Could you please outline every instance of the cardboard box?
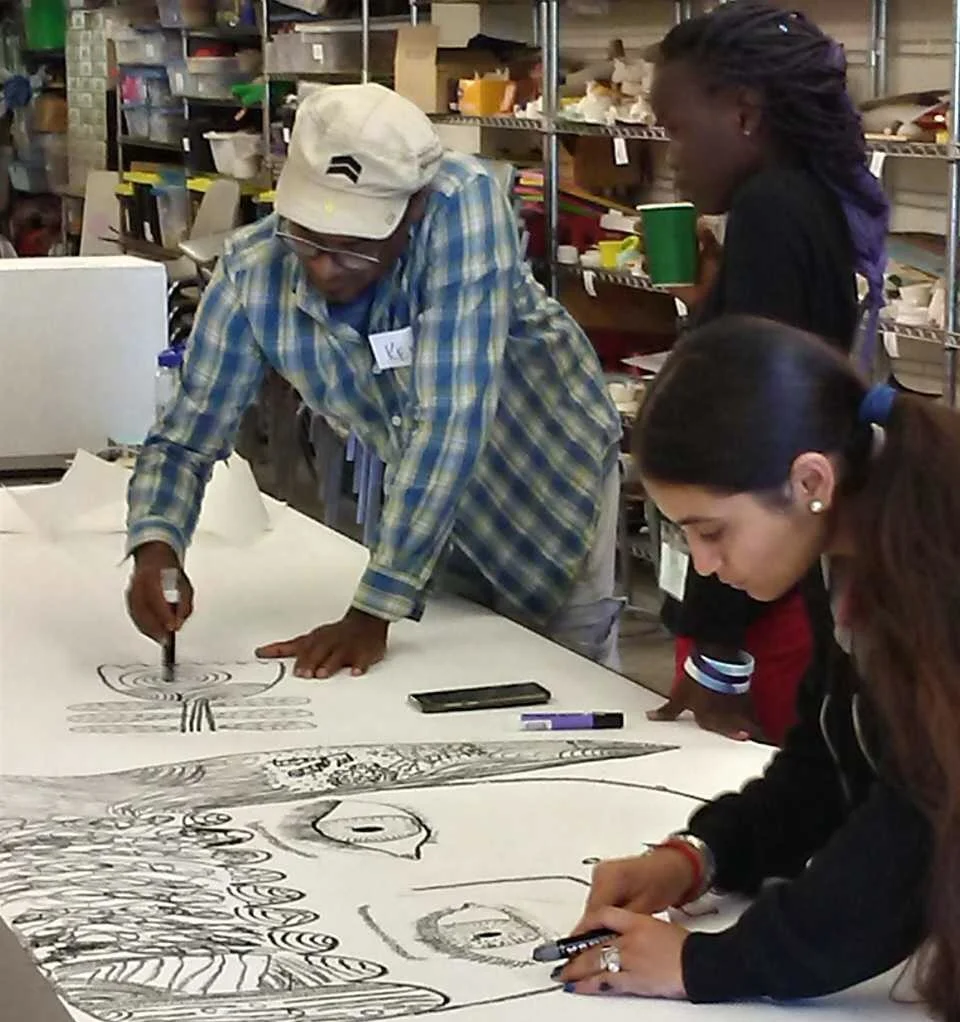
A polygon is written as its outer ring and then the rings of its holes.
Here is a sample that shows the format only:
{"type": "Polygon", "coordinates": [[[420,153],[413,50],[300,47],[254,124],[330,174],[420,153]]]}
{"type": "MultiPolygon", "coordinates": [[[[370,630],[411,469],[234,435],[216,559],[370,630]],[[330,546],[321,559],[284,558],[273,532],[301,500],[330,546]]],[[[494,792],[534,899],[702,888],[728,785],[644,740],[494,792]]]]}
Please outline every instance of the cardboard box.
{"type": "Polygon", "coordinates": [[[669,295],[625,288],[599,281],[595,282],[596,298],[589,295],[579,280],[562,278],[560,290],[560,300],[574,318],[588,333],[595,329],[620,332],[626,335],[638,335],[647,341],[636,345],[636,350],[661,350],[669,347],[676,336],[677,323],[674,299],[669,295]],[[651,343],[656,338],[660,343],[651,343]]]}
{"type": "Polygon", "coordinates": [[[428,113],[449,113],[456,101],[459,79],[473,78],[476,73],[496,70],[504,65],[492,53],[477,49],[440,49],[439,44],[439,29],[434,25],[402,26],[398,31],[394,70],[395,90],[428,113]]]}
{"type": "Polygon", "coordinates": [[[513,112],[509,101],[516,93],[516,88],[514,83],[500,79],[480,78],[462,78],[458,84],[458,107],[461,114],[472,116],[488,116],[513,112]]]}
{"type": "Polygon", "coordinates": [[[573,149],[573,179],[577,186],[590,192],[601,193],[612,189],[649,184],[650,171],[647,148],[654,143],[628,139],[625,144],[628,160],[626,164],[618,165],[615,159],[612,140],[608,138],[583,136],[564,142],[573,149]]]}

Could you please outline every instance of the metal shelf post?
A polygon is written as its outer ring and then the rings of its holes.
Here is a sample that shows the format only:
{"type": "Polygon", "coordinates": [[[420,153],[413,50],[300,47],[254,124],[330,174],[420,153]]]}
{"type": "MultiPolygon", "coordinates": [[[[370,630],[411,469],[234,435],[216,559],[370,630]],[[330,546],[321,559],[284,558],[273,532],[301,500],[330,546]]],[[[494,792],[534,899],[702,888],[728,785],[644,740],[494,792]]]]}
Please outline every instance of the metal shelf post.
{"type": "Polygon", "coordinates": [[[889,18],[889,0],[872,0],[871,7],[869,56],[871,73],[871,91],[874,98],[885,95],[888,85],[888,47],[887,42],[889,18]]]}
{"type": "Polygon", "coordinates": [[[543,152],[544,158],[544,201],[548,290],[555,298],[557,293],[557,280],[555,270],[557,255],[559,215],[559,140],[556,130],[556,120],[558,104],[559,56],[559,0],[539,0],[540,34],[542,49],[543,106],[544,124],[543,152]]]}
{"type": "Polygon", "coordinates": [[[268,53],[267,48],[270,38],[269,0],[261,0],[260,8],[262,17],[260,36],[261,48],[261,65],[263,69],[263,82],[264,88],[262,109],[263,166],[266,170],[266,174],[269,185],[273,184],[274,176],[271,131],[271,77],[267,72],[268,62],[268,53]]]}
{"type": "Polygon", "coordinates": [[[948,404],[955,408],[957,404],[958,341],[956,334],[960,327],[960,152],[960,90],[960,0],[954,0],[952,41],[953,45],[953,70],[951,96],[951,118],[952,122],[951,139],[954,149],[954,156],[949,169],[949,193],[947,223],[946,317],[945,327],[948,333],[945,361],[944,394],[948,404]]]}
{"type": "Polygon", "coordinates": [[[361,41],[362,47],[361,84],[367,84],[369,80],[370,34],[370,5],[369,0],[361,0],[361,41]]]}

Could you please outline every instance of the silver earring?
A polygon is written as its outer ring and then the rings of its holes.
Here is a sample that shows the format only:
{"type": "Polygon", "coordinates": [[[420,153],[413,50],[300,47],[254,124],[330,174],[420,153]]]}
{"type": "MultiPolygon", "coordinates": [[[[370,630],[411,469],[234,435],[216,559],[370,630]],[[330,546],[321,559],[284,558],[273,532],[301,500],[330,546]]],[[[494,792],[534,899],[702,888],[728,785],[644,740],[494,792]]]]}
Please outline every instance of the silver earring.
{"type": "Polygon", "coordinates": [[[817,515],[821,514],[825,510],[826,506],[822,500],[815,499],[810,502],[809,507],[810,513],[817,515]]]}

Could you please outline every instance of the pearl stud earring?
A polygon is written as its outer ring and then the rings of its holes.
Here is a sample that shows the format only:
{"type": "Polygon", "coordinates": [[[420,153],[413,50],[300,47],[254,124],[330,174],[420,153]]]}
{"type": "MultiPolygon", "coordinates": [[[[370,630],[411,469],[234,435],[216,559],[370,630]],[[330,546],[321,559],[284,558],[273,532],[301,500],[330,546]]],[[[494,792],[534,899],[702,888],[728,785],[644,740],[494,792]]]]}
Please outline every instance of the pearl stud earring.
{"type": "Polygon", "coordinates": [[[812,514],[817,515],[821,514],[825,510],[826,506],[822,500],[814,499],[809,503],[809,510],[812,514]]]}

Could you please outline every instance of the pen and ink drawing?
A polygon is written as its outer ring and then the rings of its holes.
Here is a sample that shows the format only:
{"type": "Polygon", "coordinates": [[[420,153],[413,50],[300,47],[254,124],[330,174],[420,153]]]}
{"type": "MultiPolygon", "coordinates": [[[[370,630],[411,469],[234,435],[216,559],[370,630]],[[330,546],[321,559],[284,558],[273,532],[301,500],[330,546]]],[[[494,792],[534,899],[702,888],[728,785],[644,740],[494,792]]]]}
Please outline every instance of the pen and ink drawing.
{"type": "MultiPolygon", "coordinates": [[[[325,1022],[397,1018],[537,993],[553,986],[539,972],[519,966],[546,934],[550,913],[542,876],[487,884],[474,880],[439,888],[418,888],[414,881],[424,851],[439,856],[448,840],[451,861],[475,877],[488,871],[478,862],[467,862],[457,843],[471,840],[452,816],[438,832],[430,813],[448,814],[473,799],[496,800],[499,784],[528,785],[533,800],[544,784],[565,781],[565,771],[542,776],[533,772],[638,757],[670,748],[636,743],[550,739],[541,741],[359,745],[241,754],[78,777],[3,777],[0,782],[0,911],[68,1004],[103,1022],[325,1022]],[[449,989],[437,989],[436,974],[422,970],[439,958],[484,971],[482,981],[453,976],[449,989]],[[363,874],[348,865],[361,855],[363,874]],[[371,899],[368,882],[383,893],[371,899]]],[[[592,787],[597,778],[568,778],[592,787]]]]}
{"type": "Polygon", "coordinates": [[[194,733],[221,731],[284,731],[313,729],[315,725],[308,697],[263,695],[279,684],[285,674],[285,665],[277,662],[253,661],[227,664],[179,663],[171,681],[158,666],[142,664],[126,665],[101,665],[97,672],[106,688],[134,702],[102,701],[75,704],[68,707],[68,723],[72,732],[93,734],[194,733]]]}
{"type": "Polygon", "coordinates": [[[557,917],[557,908],[575,900],[583,900],[589,885],[585,880],[567,876],[543,876],[415,887],[408,894],[392,898],[379,905],[363,905],[358,910],[362,920],[393,950],[409,960],[450,959],[514,969],[537,968],[531,954],[535,947],[555,938],[559,929],[572,920],[557,917]]]}
{"type": "Polygon", "coordinates": [[[431,837],[429,825],[414,812],[404,808],[383,803],[355,800],[345,801],[321,800],[308,802],[298,807],[280,822],[278,838],[286,849],[300,855],[315,858],[318,838],[331,845],[344,849],[372,851],[410,859],[420,859],[423,846],[431,837]]]}

